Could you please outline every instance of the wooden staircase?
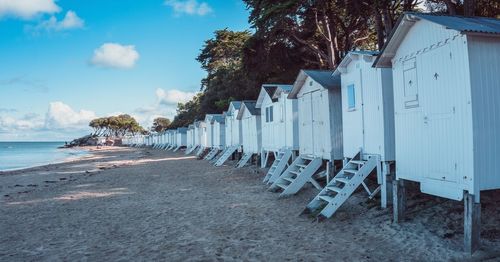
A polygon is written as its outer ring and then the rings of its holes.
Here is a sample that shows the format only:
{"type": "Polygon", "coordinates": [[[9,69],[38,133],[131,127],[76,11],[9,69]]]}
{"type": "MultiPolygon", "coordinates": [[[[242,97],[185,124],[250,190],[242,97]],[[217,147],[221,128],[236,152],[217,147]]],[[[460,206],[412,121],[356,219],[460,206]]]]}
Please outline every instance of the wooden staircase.
{"type": "Polygon", "coordinates": [[[366,185],[364,181],[368,176],[377,166],[379,161],[378,157],[374,156],[370,157],[366,160],[361,159],[361,155],[359,152],[355,157],[350,160],[343,168],[323,189],[307,206],[303,213],[308,214],[315,213],[319,220],[331,217],[338,209],[354,192],[361,184],[369,194],[371,198],[380,191],[380,185],[375,191],[371,192],[366,185]]]}
{"type": "Polygon", "coordinates": [[[200,145],[195,145],[186,150],[185,154],[188,155],[195,151],[199,146],[200,145]]]}
{"type": "Polygon", "coordinates": [[[254,155],[251,153],[244,153],[244,154],[238,163],[237,162],[236,168],[241,168],[245,166],[251,158],[254,155]]]}
{"type": "Polygon", "coordinates": [[[222,166],[237,149],[238,149],[239,145],[234,145],[225,149],[222,154],[217,160],[214,165],[218,167],[218,166],[222,166]]]}
{"type": "Polygon", "coordinates": [[[174,152],[176,152],[181,149],[182,146],[176,146],[173,151],[174,152]]]}
{"type": "Polygon", "coordinates": [[[206,148],[202,146],[200,146],[196,152],[195,155],[198,157],[200,157],[205,150],[206,148]]]}
{"type": "Polygon", "coordinates": [[[204,158],[204,160],[208,160],[208,161],[212,159],[216,156],[219,151],[219,149],[217,148],[212,148],[212,150],[211,148],[209,152],[204,158]]]}
{"type": "Polygon", "coordinates": [[[322,158],[305,155],[299,155],[295,160],[272,184],[269,190],[273,191],[277,191],[282,189],[280,196],[287,196],[292,195],[296,193],[308,182],[310,182],[317,187],[319,186],[315,180],[312,177],[321,166],[322,164],[322,158]]]}
{"type": "Polygon", "coordinates": [[[283,172],[289,165],[288,163],[293,154],[292,150],[290,149],[284,149],[279,151],[277,156],[272,165],[268,171],[263,181],[265,183],[269,184],[274,182],[283,172]]]}

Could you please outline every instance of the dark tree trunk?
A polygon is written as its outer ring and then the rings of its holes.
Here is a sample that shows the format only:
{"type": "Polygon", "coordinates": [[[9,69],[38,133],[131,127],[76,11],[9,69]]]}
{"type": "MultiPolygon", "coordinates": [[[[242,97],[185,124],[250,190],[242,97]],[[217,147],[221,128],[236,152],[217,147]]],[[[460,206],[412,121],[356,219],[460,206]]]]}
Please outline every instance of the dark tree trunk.
{"type": "Polygon", "coordinates": [[[447,7],[448,14],[452,15],[456,15],[457,13],[456,6],[455,2],[454,4],[451,0],[444,0],[445,3],[447,7]]]}
{"type": "Polygon", "coordinates": [[[381,50],[385,43],[385,39],[384,28],[382,20],[382,17],[377,7],[374,7],[375,27],[377,35],[377,41],[378,49],[381,50]]]}
{"type": "Polygon", "coordinates": [[[390,13],[387,6],[384,6],[384,8],[382,10],[383,19],[385,35],[386,36],[390,34],[392,30],[393,26],[392,17],[391,19],[390,13]]]}
{"type": "Polygon", "coordinates": [[[474,0],[464,0],[464,16],[468,16],[470,17],[475,16],[475,9],[476,1],[474,0]]]}

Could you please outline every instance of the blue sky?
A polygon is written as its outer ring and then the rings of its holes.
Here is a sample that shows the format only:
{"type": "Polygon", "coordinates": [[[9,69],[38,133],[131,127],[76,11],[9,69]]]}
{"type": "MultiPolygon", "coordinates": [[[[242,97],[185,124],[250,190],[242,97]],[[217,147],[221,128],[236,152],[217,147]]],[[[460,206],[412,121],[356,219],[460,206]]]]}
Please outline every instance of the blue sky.
{"type": "Polygon", "coordinates": [[[91,132],[86,126],[90,118],[125,113],[135,116],[142,124],[148,125],[155,116],[174,117],[176,102],[187,100],[199,90],[199,83],[204,74],[195,59],[205,40],[212,37],[215,30],[226,28],[237,30],[248,29],[248,13],[241,0],[84,0],[0,0],[0,141],[67,140],[91,132]]]}

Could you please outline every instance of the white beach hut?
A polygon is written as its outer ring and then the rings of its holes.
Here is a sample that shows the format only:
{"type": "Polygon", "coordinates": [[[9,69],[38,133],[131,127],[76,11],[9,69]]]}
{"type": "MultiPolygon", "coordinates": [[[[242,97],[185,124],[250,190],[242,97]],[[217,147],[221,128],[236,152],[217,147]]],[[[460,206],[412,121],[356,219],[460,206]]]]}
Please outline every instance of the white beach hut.
{"type": "Polygon", "coordinates": [[[242,136],[242,146],[244,154],[238,163],[236,167],[241,167],[245,166],[248,161],[255,155],[260,155],[261,151],[261,128],[260,109],[256,108],[256,101],[242,101],[240,109],[237,116],[237,120],[240,120],[242,124],[241,126],[242,136]]]}
{"type": "Polygon", "coordinates": [[[480,204],[480,191],[500,188],[500,176],[498,172],[500,168],[500,141],[497,137],[500,132],[500,105],[498,101],[500,94],[500,19],[462,17],[413,13],[406,13],[401,17],[377,60],[374,66],[385,68],[392,68],[394,93],[396,159],[397,163],[396,172],[397,185],[394,196],[394,217],[397,222],[404,214],[405,207],[404,180],[419,181],[421,191],[428,194],[465,202],[464,225],[465,247],[467,251],[473,252],[479,244],[480,204]]]}
{"type": "Polygon", "coordinates": [[[214,114],[206,114],[205,116],[205,120],[204,120],[206,128],[206,147],[208,148],[212,148],[213,146],[213,138],[214,140],[213,131],[213,118],[214,114]]]}
{"type": "Polygon", "coordinates": [[[195,150],[199,146],[195,144],[195,123],[188,125],[187,134],[187,144],[185,154],[189,154],[195,150]]]}
{"type": "Polygon", "coordinates": [[[225,131],[225,147],[224,151],[220,155],[214,165],[219,166],[223,165],[237,150],[241,148],[242,138],[241,125],[241,121],[237,119],[238,112],[241,106],[241,101],[233,101],[229,103],[228,111],[224,113],[225,131]]]}
{"type": "Polygon", "coordinates": [[[213,142],[213,146],[221,150],[225,148],[226,139],[225,134],[225,113],[218,115],[214,115],[212,119],[213,125],[213,135],[214,137],[213,142]]]}
{"type": "Polygon", "coordinates": [[[174,150],[174,152],[178,151],[178,150],[187,146],[187,132],[188,128],[184,127],[180,127],[182,128],[177,128],[175,133],[176,139],[176,147],[174,150]]]}
{"type": "Polygon", "coordinates": [[[288,95],[291,91],[293,87],[292,85],[266,84],[262,86],[257,100],[256,107],[260,108],[261,114],[262,138],[262,147],[261,168],[266,167],[270,154],[273,154],[274,160],[263,181],[267,183],[272,176],[278,177],[285,169],[289,163],[294,157],[299,148],[298,125],[298,104],[297,99],[288,99],[288,95]]]}
{"type": "Polygon", "coordinates": [[[317,214],[323,218],[330,218],[337,210],[374,170],[376,170],[379,187],[371,191],[365,184],[364,188],[372,198],[376,192],[381,192],[381,205],[385,208],[387,204],[387,186],[386,179],[395,160],[393,92],[392,85],[392,71],[388,69],[373,68],[372,66],[378,52],[368,51],[352,51],[347,54],[334,72],[334,77],[341,77],[342,115],[342,124],[344,132],[343,139],[343,150],[345,161],[342,169],[336,175],[308,205],[306,210],[317,214]]]}
{"type": "Polygon", "coordinates": [[[203,159],[206,160],[211,160],[219,153],[220,149],[215,143],[215,136],[218,134],[215,134],[215,123],[214,118],[221,116],[217,114],[208,114],[206,115],[205,116],[205,120],[204,120],[206,128],[206,148],[209,149],[207,154],[205,155],[203,159]]]}
{"type": "Polygon", "coordinates": [[[195,122],[195,139],[197,140],[197,144],[199,144],[199,148],[196,152],[196,156],[201,156],[207,149],[207,144],[208,146],[207,139],[207,132],[206,123],[204,120],[200,120],[195,122]]]}
{"type": "Polygon", "coordinates": [[[167,149],[170,150],[175,149],[177,147],[177,143],[176,130],[172,130],[174,129],[170,130],[169,131],[170,143],[170,147],[167,149]]]}
{"type": "Polygon", "coordinates": [[[229,105],[228,112],[227,110],[225,120],[226,126],[225,124],[226,130],[226,146],[240,146],[242,143],[241,121],[237,119],[237,116],[241,106],[241,101],[232,101],[229,105]]]}
{"type": "Polygon", "coordinates": [[[281,195],[284,196],[297,193],[307,182],[310,182],[321,191],[322,187],[314,180],[314,176],[325,160],[326,164],[326,170],[318,175],[324,175],[328,178],[332,164],[336,166],[343,159],[342,136],[342,115],[341,100],[340,77],[336,76],[332,76],[333,71],[311,70],[301,70],[288,97],[290,99],[298,99],[299,135],[299,147],[300,154],[290,166],[278,177],[270,177],[271,190],[278,190],[282,189],[281,195]]]}

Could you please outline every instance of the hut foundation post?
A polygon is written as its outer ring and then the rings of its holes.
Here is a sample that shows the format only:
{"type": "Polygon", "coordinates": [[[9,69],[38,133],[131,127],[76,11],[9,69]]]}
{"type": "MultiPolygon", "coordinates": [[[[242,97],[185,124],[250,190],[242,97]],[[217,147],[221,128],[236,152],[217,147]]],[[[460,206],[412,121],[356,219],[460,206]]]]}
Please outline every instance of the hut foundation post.
{"type": "Polygon", "coordinates": [[[464,195],[464,248],[465,252],[472,254],[479,248],[480,244],[480,234],[481,212],[481,205],[478,196],[476,200],[474,195],[470,194],[469,192],[465,192],[464,195]]]}
{"type": "Polygon", "coordinates": [[[385,189],[386,199],[386,205],[384,208],[393,203],[393,180],[394,176],[391,172],[391,162],[384,162],[382,163],[383,175],[383,189],[385,189]]]}
{"type": "Polygon", "coordinates": [[[394,223],[398,223],[403,221],[405,215],[406,207],[406,197],[407,199],[406,192],[405,183],[403,179],[398,179],[400,180],[393,180],[393,219],[394,223]]]}
{"type": "Polygon", "coordinates": [[[269,156],[269,152],[267,151],[261,150],[260,159],[260,166],[261,168],[265,168],[267,164],[267,161],[269,156]]]}

